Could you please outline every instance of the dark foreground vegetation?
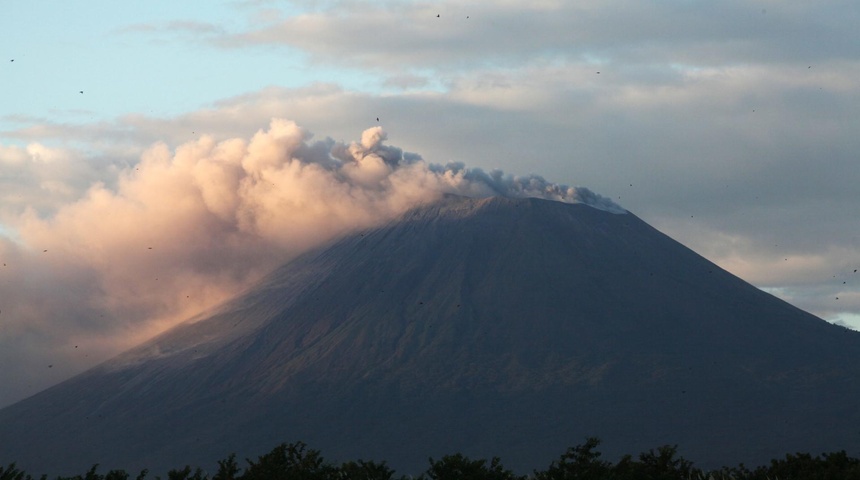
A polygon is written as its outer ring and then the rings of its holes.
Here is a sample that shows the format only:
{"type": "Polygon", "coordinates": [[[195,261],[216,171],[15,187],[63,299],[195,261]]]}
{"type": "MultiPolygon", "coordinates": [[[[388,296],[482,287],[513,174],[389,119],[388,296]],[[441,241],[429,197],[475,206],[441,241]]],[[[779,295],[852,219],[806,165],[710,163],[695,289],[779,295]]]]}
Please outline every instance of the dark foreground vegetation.
{"type": "MultiPolygon", "coordinates": [[[[425,480],[592,480],[773,480],[777,479],[820,480],[860,480],[860,459],[848,456],[845,450],[813,457],[807,453],[788,454],[784,459],[772,460],[769,465],[749,469],[742,465],[705,472],[677,454],[677,446],[665,446],[642,453],[635,457],[627,454],[616,463],[601,459],[598,438],[588,438],[585,443],[570,448],[544,470],[537,470],[529,475],[517,475],[503,467],[500,458],[484,459],[471,459],[459,453],[429,460],[427,470],[418,476],[399,476],[384,462],[357,460],[338,465],[325,461],[320,452],[309,448],[303,443],[282,444],[254,460],[247,458],[242,468],[234,455],[218,462],[217,471],[211,476],[199,468],[186,467],[169,471],[165,480],[400,480],[408,479],[425,480]]],[[[140,480],[151,478],[161,480],[160,476],[148,477],[148,470],[143,470],[134,477],[122,469],[99,473],[98,464],[82,475],[54,477],[54,480],[140,480]]],[[[19,469],[13,463],[5,467],[0,464],[0,480],[48,480],[47,474],[37,478],[19,469]]]]}

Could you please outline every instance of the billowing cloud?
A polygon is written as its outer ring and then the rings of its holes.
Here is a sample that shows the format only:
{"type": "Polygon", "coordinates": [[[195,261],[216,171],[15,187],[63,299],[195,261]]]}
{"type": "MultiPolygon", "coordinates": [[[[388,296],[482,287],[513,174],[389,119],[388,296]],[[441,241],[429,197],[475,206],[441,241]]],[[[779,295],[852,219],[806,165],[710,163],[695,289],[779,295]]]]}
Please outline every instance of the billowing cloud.
{"type": "Polygon", "coordinates": [[[24,146],[10,145],[0,145],[0,224],[6,212],[19,212],[28,208],[43,212],[47,211],[58,205],[67,203],[73,200],[94,181],[104,176],[104,169],[111,169],[110,165],[104,165],[97,161],[85,161],[80,152],[70,149],[54,147],[35,141],[24,146]]]}
{"type": "MultiPolygon", "coordinates": [[[[4,264],[0,286],[2,325],[0,349],[19,372],[34,368],[67,373],[116,352],[236,294],[274,266],[346,232],[380,224],[413,207],[439,199],[442,195],[539,197],[568,202],[581,202],[617,213],[625,212],[611,201],[588,190],[549,183],[538,176],[519,177],[467,168],[462,164],[436,165],[384,143],[387,134],[379,126],[364,130],[359,141],[346,144],[329,139],[312,142],[310,133],[289,120],[273,119],[267,129],[257,131],[250,139],[200,136],[173,149],[164,143],[155,143],[141,155],[139,162],[119,171],[112,187],[102,182],[91,185],[81,196],[42,215],[32,208],[6,220],[14,229],[16,241],[5,239],[0,252],[4,264]],[[23,354],[21,344],[29,353],[16,361],[9,353],[23,354]]],[[[24,149],[8,148],[7,162],[60,161],[62,152],[33,145],[24,149]]],[[[1,401],[9,401],[24,391],[14,378],[1,401]]]]}

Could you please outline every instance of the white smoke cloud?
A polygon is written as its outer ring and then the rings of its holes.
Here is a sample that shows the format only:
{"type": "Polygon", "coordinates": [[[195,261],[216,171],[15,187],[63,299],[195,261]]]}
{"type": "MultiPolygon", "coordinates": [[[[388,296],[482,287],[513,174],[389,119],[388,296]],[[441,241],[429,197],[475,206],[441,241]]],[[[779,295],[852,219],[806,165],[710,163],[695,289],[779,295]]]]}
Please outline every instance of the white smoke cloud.
{"type": "MultiPolygon", "coordinates": [[[[15,231],[15,241],[4,239],[0,246],[2,260],[0,347],[4,372],[51,368],[53,373],[28,389],[21,377],[4,379],[12,386],[0,398],[1,405],[130,346],[236,294],[278,264],[349,231],[381,224],[416,206],[435,201],[444,195],[536,197],[565,202],[580,202],[617,213],[626,212],[611,201],[582,188],[552,184],[537,176],[521,177],[466,168],[463,164],[436,165],[384,143],[387,135],[380,126],[364,130],[360,141],[346,144],[328,139],[311,143],[311,134],[291,121],[276,119],[250,138],[217,139],[207,134],[173,149],[161,142],[148,147],[137,163],[119,171],[115,178],[94,183],[78,198],[44,213],[31,208],[5,220],[15,231]]],[[[36,147],[10,150],[9,162],[62,161],[62,152],[36,147]]]]}

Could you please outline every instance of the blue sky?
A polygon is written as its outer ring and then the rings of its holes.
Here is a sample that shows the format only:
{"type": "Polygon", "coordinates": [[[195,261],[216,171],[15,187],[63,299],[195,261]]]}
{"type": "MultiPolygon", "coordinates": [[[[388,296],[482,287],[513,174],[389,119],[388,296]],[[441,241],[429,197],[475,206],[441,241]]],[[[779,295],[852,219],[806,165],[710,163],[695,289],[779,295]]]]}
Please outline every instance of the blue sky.
{"type": "MultiPolygon", "coordinates": [[[[239,32],[247,25],[247,9],[228,3],[192,1],[182,2],[157,1],[144,3],[38,1],[34,2],[12,1],[3,8],[12,13],[0,20],[4,32],[4,52],[8,58],[2,80],[4,89],[15,94],[4,99],[4,111],[11,114],[60,119],[71,122],[105,120],[131,112],[160,116],[175,115],[203,107],[218,99],[230,97],[272,85],[295,87],[328,78],[353,88],[370,88],[368,76],[328,66],[308,67],[304,52],[291,49],[254,48],[246,49],[218,49],[205,45],[208,29],[239,32]]],[[[16,124],[5,119],[7,129],[16,124]]],[[[285,15],[298,9],[285,8],[285,15]]]]}
{"type": "Polygon", "coordinates": [[[324,181],[312,168],[290,178],[285,165],[260,160],[330,137],[353,155],[383,152],[375,126],[387,132],[385,143],[422,156],[428,166],[459,162],[467,168],[499,169],[516,176],[535,174],[557,184],[584,186],[612,200],[741,278],[825,319],[860,328],[860,161],[860,32],[860,6],[849,0],[640,1],[636,0],[433,2],[307,1],[139,2],[6,0],[0,22],[0,253],[6,266],[0,275],[0,382],[12,386],[0,393],[0,406],[60,380],[208,306],[256,279],[275,259],[288,259],[318,239],[387,218],[369,213],[384,200],[390,216],[407,203],[427,200],[430,190],[481,188],[441,167],[397,170],[375,163],[324,181]],[[144,262],[125,253],[145,242],[167,245],[179,238],[197,249],[163,248],[144,262]],[[254,191],[235,175],[241,170],[249,178],[273,174],[278,191],[254,191]],[[172,293],[208,285],[194,302],[179,302],[172,293]],[[69,353],[86,341],[87,355],[69,353]]]}

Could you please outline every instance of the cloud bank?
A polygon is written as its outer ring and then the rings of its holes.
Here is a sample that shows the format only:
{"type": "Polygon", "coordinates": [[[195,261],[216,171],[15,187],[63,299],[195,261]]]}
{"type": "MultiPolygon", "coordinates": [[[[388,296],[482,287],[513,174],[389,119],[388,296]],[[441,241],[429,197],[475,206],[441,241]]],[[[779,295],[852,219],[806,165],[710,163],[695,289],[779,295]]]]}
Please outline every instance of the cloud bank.
{"type": "Polygon", "coordinates": [[[537,58],[586,59],[612,59],[630,64],[670,63],[703,66],[800,61],[816,62],[857,56],[855,37],[856,12],[846,3],[837,1],[825,5],[795,0],[776,3],[739,1],[709,3],[677,1],[639,2],[629,0],[463,2],[374,2],[354,0],[337,2],[322,2],[314,9],[305,1],[306,11],[299,14],[257,16],[245,31],[206,36],[209,41],[226,48],[278,45],[292,47],[311,54],[319,61],[349,62],[360,67],[402,72],[406,68],[441,71],[491,65],[510,65],[537,58]]]}
{"type": "MultiPolygon", "coordinates": [[[[137,163],[118,170],[112,183],[95,182],[81,196],[44,214],[31,207],[5,221],[14,229],[14,240],[5,237],[0,245],[3,262],[0,315],[0,361],[20,372],[0,397],[0,406],[130,346],[232,296],[276,266],[306,250],[352,230],[370,227],[391,220],[408,209],[440,199],[443,195],[536,197],[571,203],[580,202],[616,213],[626,212],[611,201],[588,190],[549,183],[539,176],[514,177],[495,170],[489,173],[460,164],[436,165],[384,143],[387,134],[379,126],[364,130],[359,141],[347,144],[329,139],[311,142],[311,134],[291,121],[276,119],[249,139],[203,136],[173,148],[158,142],[144,152],[137,163]],[[26,384],[35,368],[43,380],[38,384],[26,384]],[[56,374],[43,377],[45,368],[56,374]]],[[[12,151],[11,160],[21,164],[60,154],[33,146],[12,151]]]]}

